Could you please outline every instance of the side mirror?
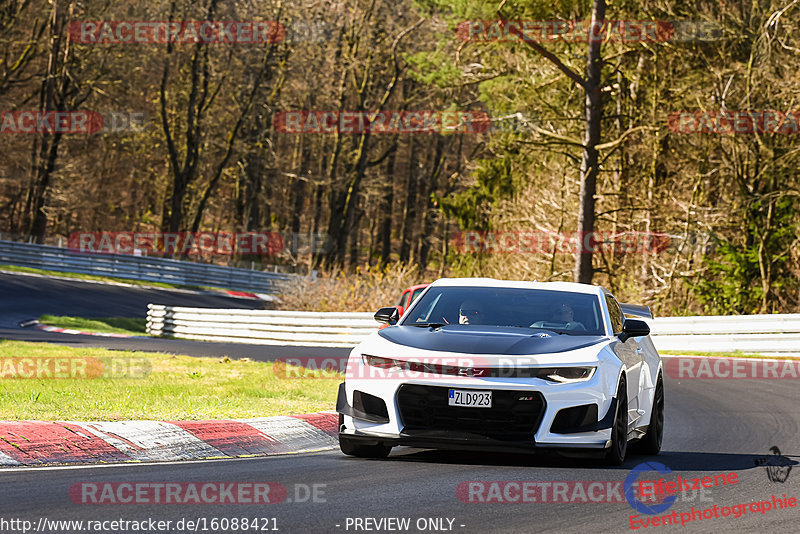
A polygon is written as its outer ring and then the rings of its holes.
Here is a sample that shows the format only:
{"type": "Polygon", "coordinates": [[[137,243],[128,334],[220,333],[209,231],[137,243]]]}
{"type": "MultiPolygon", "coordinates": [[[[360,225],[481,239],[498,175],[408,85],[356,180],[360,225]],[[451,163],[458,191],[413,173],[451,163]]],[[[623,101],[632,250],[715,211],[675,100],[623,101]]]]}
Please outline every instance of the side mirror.
{"type": "Polygon", "coordinates": [[[623,324],[623,330],[619,337],[622,342],[623,342],[632,337],[638,337],[645,336],[650,334],[650,327],[645,321],[634,319],[626,319],[623,324]]]}
{"type": "Polygon", "coordinates": [[[396,324],[400,316],[400,315],[396,307],[382,307],[374,314],[374,318],[377,322],[382,323],[389,325],[393,325],[396,324]]]}

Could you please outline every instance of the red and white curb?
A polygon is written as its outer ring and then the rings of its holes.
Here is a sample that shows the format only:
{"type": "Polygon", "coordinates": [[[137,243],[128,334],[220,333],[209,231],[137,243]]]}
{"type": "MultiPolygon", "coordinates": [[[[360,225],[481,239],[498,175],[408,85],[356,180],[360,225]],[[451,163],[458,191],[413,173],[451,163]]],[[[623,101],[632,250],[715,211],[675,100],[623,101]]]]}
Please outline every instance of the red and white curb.
{"type": "Polygon", "coordinates": [[[221,292],[230,296],[238,298],[257,300],[260,300],[269,302],[273,302],[279,299],[273,295],[262,293],[244,292],[240,291],[226,290],[222,290],[221,292]]]}
{"type": "Polygon", "coordinates": [[[335,449],[338,445],[338,415],[334,411],[311,414],[234,420],[189,421],[54,422],[30,421],[0,421],[0,466],[27,466],[171,461],[265,456],[335,449]]]}
{"type": "Polygon", "coordinates": [[[46,325],[40,325],[42,324],[36,326],[36,328],[47,332],[68,334],[75,335],[84,335],[104,337],[125,338],[143,338],[149,336],[137,336],[125,334],[115,333],[89,332],[72,329],[68,329],[46,325]]]}

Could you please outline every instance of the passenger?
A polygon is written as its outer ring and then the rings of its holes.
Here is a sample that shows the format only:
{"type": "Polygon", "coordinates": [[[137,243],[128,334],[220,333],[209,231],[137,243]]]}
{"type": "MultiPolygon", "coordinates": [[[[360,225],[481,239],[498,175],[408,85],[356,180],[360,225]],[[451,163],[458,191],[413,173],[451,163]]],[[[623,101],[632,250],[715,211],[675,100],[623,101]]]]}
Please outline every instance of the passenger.
{"type": "Polygon", "coordinates": [[[466,300],[461,305],[459,309],[459,324],[481,324],[485,320],[483,307],[479,302],[472,300],[466,300]]]}
{"type": "Polygon", "coordinates": [[[563,303],[557,308],[556,314],[553,319],[554,322],[560,323],[564,323],[564,328],[567,330],[585,331],[586,329],[582,323],[574,320],[574,310],[569,304],[563,303]]]}

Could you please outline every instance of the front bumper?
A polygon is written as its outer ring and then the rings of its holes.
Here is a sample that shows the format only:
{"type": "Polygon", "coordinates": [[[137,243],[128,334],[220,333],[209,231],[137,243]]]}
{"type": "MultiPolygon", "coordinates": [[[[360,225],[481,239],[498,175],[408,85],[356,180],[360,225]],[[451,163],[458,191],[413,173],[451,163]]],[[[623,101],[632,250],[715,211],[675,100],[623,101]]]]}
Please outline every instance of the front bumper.
{"type": "Polygon", "coordinates": [[[609,445],[613,418],[616,411],[616,398],[606,399],[594,389],[585,385],[561,384],[543,393],[539,389],[519,382],[481,380],[469,385],[460,383],[451,387],[462,389],[492,390],[496,394],[512,394],[531,401],[533,396],[539,394],[542,406],[538,414],[524,414],[530,424],[526,431],[511,419],[496,420],[510,410],[519,410],[518,406],[508,404],[499,415],[492,416],[473,408],[461,409],[461,418],[454,416],[441,403],[437,406],[427,398],[411,411],[406,407],[405,412],[398,398],[402,387],[446,389],[447,385],[400,382],[390,385],[385,382],[356,381],[352,386],[349,381],[340,385],[336,410],[344,416],[339,434],[367,442],[430,448],[527,452],[548,448],[583,449],[606,449],[609,445]],[[551,431],[559,411],[583,405],[595,408],[594,413],[604,414],[600,420],[595,419],[567,428],[563,424],[556,424],[558,432],[551,431]],[[428,410],[431,414],[427,425],[419,423],[428,410]],[[386,407],[384,411],[374,408],[379,404],[386,407]],[[453,421],[449,422],[447,418],[453,416],[453,421]]]}
{"type": "Polygon", "coordinates": [[[456,450],[519,453],[533,453],[564,449],[577,454],[584,452],[594,452],[603,450],[610,446],[610,442],[561,445],[545,445],[537,444],[531,441],[500,441],[478,435],[454,435],[450,433],[432,433],[428,435],[411,435],[403,434],[393,437],[372,435],[356,431],[344,431],[339,434],[355,440],[362,441],[367,445],[372,445],[379,443],[391,446],[406,446],[420,448],[456,450]]]}

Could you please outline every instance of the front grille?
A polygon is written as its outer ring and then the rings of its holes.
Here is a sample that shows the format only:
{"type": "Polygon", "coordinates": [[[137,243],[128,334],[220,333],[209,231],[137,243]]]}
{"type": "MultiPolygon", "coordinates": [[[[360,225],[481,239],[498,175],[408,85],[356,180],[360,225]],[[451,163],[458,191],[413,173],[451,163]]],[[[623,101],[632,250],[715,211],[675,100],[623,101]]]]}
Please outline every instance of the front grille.
{"type": "MultiPolygon", "coordinates": [[[[492,408],[474,408],[448,406],[449,387],[428,386],[404,384],[400,386],[396,396],[404,433],[411,434],[421,431],[444,431],[458,433],[477,434],[488,438],[505,441],[518,441],[531,440],[538,429],[547,404],[540,392],[532,391],[508,390],[492,390],[492,408]]],[[[474,388],[482,391],[489,390],[474,388]]]]}

